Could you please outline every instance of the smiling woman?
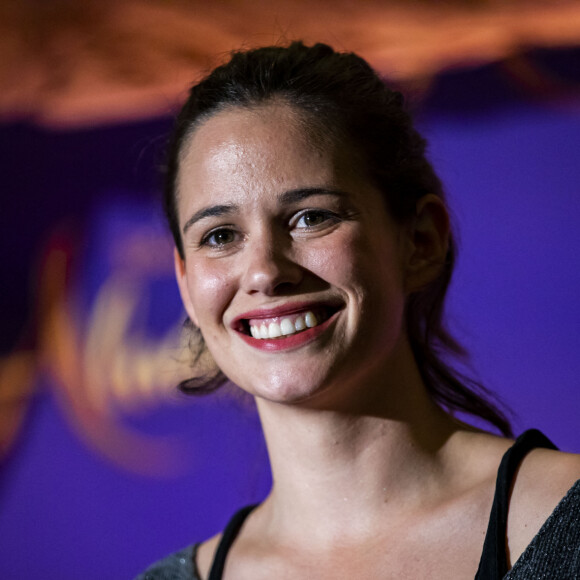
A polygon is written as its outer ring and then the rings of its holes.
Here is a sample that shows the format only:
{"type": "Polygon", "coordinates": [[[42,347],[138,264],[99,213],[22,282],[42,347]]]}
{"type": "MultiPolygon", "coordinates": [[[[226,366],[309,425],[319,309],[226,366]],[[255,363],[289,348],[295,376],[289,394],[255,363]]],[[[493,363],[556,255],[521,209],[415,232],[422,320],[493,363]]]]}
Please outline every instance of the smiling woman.
{"type": "MultiPolygon", "coordinates": [[[[249,111],[235,109],[221,112],[199,127],[183,154],[177,186],[179,192],[178,213],[189,227],[182,226],[183,258],[177,254],[176,263],[182,297],[189,315],[202,332],[207,345],[222,373],[248,392],[283,400],[308,400],[309,404],[320,404],[319,397],[348,364],[370,369],[391,359],[384,351],[401,343],[404,298],[399,229],[386,211],[381,193],[348,162],[349,154],[330,142],[317,150],[303,130],[295,112],[284,103],[274,103],[249,111]],[[283,336],[281,326],[294,328],[283,336]],[[251,328],[260,332],[260,337],[251,336],[251,328]],[[378,315],[386,324],[373,323],[378,315]]],[[[390,376],[381,369],[381,377],[390,376]]]]}
{"type": "Polygon", "coordinates": [[[442,186],[424,156],[425,143],[413,128],[400,95],[390,90],[363,60],[353,54],[337,53],[327,46],[290,45],[238,53],[194,87],[178,119],[168,161],[166,208],[175,243],[175,268],[183,303],[201,338],[197,356],[207,347],[218,373],[183,385],[187,390],[204,383],[214,387],[227,378],[255,398],[268,445],[274,484],[264,503],[238,512],[224,533],[170,557],[149,569],[144,578],[423,578],[530,578],[554,566],[568,578],[580,572],[580,493],[578,457],[559,454],[539,432],[527,432],[515,442],[470,427],[453,416],[458,411],[482,418],[505,435],[512,434],[504,415],[484,397],[485,391],[453,370],[446,360],[462,351],[443,326],[443,301],[453,268],[454,248],[442,186]]]}
{"type": "MultiPolygon", "coordinates": [[[[308,150],[324,151],[326,146],[336,149],[338,143],[342,144],[343,169],[357,170],[365,180],[377,185],[393,217],[400,222],[414,218],[416,201],[430,193],[443,198],[441,184],[424,156],[425,142],[412,126],[410,118],[403,108],[401,95],[388,89],[364,61],[354,55],[334,53],[323,44],[307,50],[297,42],[285,49],[269,48],[234,55],[230,63],[217,69],[202,82],[195,86],[177,121],[168,159],[165,207],[178,252],[182,258],[184,249],[177,208],[179,163],[187,147],[191,133],[208,118],[223,110],[241,107],[248,112],[265,103],[290,105],[294,123],[301,125],[308,150]]],[[[444,360],[442,352],[460,356],[464,352],[445,329],[442,320],[443,301],[452,272],[455,256],[453,237],[448,236],[446,255],[436,277],[420,291],[409,295],[405,314],[410,343],[426,386],[434,400],[447,407],[482,417],[504,434],[511,434],[510,426],[502,413],[489,402],[490,396],[483,388],[454,371],[444,360]]],[[[216,368],[216,376],[195,377],[181,386],[187,389],[205,392],[223,383],[227,378],[216,368]]],[[[212,204],[201,212],[225,212],[227,208],[212,204]]],[[[196,363],[205,346],[202,338],[197,350],[196,363]]],[[[200,214],[190,216],[183,229],[198,218],[200,214]]]]}

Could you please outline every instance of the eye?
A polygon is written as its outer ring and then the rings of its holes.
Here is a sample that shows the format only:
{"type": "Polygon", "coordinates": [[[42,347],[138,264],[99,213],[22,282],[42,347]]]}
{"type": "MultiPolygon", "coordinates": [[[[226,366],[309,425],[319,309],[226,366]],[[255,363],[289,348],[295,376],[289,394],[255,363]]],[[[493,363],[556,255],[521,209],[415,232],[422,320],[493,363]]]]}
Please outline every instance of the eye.
{"type": "Polygon", "coordinates": [[[220,228],[208,232],[202,239],[199,246],[207,246],[217,248],[222,248],[236,241],[238,236],[234,230],[227,228],[220,228]]]}
{"type": "Polygon", "coordinates": [[[298,215],[294,227],[306,229],[319,227],[325,224],[336,223],[338,216],[332,212],[325,210],[306,210],[298,215]]]}

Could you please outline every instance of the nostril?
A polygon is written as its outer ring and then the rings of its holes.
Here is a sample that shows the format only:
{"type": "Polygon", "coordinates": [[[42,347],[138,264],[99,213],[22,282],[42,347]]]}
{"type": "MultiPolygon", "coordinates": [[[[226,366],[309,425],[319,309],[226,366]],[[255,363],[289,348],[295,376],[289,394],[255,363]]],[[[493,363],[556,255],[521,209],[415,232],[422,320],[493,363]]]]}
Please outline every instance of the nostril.
{"type": "Polygon", "coordinates": [[[275,289],[277,293],[282,293],[282,294],[286,293],[296,287],[296,283],[294,282],[283,281],[275,285],[275,289]]]}
{"type": "Polygon", "coordinates": [[[247,292],[262,292],[267,294],[287,292],[294,288],[300,281],[302,277],[301,269],[300,265],[287,256],[279,252],[271,252],[258,247],[250,256],[243,278],[243,284],[247,292]]]}

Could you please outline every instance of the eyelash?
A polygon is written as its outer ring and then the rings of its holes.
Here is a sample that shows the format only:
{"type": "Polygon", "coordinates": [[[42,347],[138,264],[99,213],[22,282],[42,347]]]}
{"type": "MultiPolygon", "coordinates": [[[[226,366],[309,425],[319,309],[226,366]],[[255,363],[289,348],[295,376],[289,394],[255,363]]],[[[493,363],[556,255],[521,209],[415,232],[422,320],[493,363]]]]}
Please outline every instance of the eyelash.
{"type": "Polygon", "coordinates": [[[299,227],[306,229],[313,229],[321,226],[325,224],[326,222],[331,221],[335,223],[339,221],[339,216],[335,213],[331,211],[327,210],[319,209],[307,209],[297,214],[296,219],[295,228],[301,220],[308,216],[322,217],[323,219],[322,223],[317,224],[313,225],[305,225],[299,227]]]}
{"type": "MultiPolygon", "coordinates": [[[[314,230],[325,225],[329,222],[337,223],[341,219],[338,215],[332,211],[320,209],[308,209],[298,212],[290,221],[291,229],[310,230],[314,230]],[[322,218],[322,222],[314,225],[298,225],[304,218],[313,217],[322,218]]],[[[206,233],[199,242],[198,247],[208,247],[216,249],[223,249],[235,241],[235,237],[240,234],[231,226],[221,226],[206,233]],[[221,242],[216,241],[217,235],[224,234],[230,234],[234,237],[231,241],[221,242]]]]}
{"type": "Polygon", "coordinates": [[[210,243],[210,241],[213,237],[215,239],[217,235],[224,233],[231,234],[235,237],[236,233],[233,228],[221,226],[217,228],[206,233],[199,242],[199,246],[206,246],[214,248],[222,248],[232,242],[224,242],[210,243]]]}

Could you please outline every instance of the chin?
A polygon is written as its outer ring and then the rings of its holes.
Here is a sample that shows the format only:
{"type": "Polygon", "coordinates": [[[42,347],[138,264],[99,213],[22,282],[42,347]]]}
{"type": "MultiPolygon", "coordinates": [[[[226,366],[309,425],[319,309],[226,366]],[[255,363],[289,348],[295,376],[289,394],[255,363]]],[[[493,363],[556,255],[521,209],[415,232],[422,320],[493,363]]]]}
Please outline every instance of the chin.
{"type": "Polygon", "coordinates": [[[329,377],[318,375],[305,369],[301,373],[294,372],[272,373],[260,380],[253,380],[251,384],[246,387],[242,381],[236,384],[242,383],[241,388],[255,397],[266,402],[288,405],[298,405],[312,403],[317,400],[331,388],[329,377]]]}

